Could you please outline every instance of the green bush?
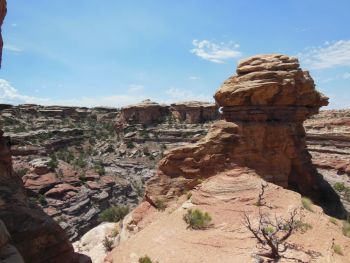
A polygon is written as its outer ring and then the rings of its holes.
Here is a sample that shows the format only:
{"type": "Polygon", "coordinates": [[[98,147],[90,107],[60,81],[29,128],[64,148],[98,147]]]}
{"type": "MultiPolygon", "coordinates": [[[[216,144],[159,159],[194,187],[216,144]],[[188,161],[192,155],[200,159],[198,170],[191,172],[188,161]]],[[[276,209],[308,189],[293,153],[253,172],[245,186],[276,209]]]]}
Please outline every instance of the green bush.
{"type": "Polygon", "coordinates": [[[350,223],[346,221],[344,221],[343,224],[342,231],[345,236],[350,237],[350,223]]]}
{"type": "Polygon", "coordinates": [[[153,263],[153,261],[147,256],[146,256],[139,258],[139,261],[137,262],[142,263],[153,263]]]}
{"type": "Polygon", "coordinates": [[[206,212],[202,212],[201,210],[197,209],[194,210],[190,209],[189,209],[185,215],[183,217],[184,221],[188,224],[190,228],[198,230],[199,229],[204,229],[208,228],[212,219],[210,215],[206,212]]]}
{"type": "Polygon", "coordinates": [[[125,206],[113,206],[111,207],[106,209],[99,214],[98,220],[101,222],[117,222],[123,219],[129,212],[129,207],[125,206]]]}
{"type": "Polygon", "coordinates": [[[156,199],[155,202],[156,207],[159,211],[163,211],[165,210],[167,206],[164,200],[160,199],[156,199]]]}
{"type": "Polygon", "coordinates": [[[55,170],[58,166],[58,161],[56,155],[54,155],[54,154],[50,156],[50,160],[47,165],[50,169],[51,170],[55,170]]]}
{"type": "Polygon", "coordinates": [[[103,241],[103,244],[105,252],[110,252],[113,248],[113,242],[114,244],[113,240],[109,239],[106,235],[103,241]]]}
{"type": "Polygon", "coordinates": [[[104,166],[100,163],[99,164],[95,164],[94,167],[95,173],[96,171],[99,175],[103,175],[105,174],[105,170],[104,166]]]}
{"type": "Polygon", "coordinates": [[[333,185],[333,186],[336,191],[341,192],[345,190],[346,188],[343,182],[338,182],[333,185]]]}
{"type": "Polygon", "coordinates": [[[333,246],[333,250],[336,254],[343,255],[343,252],[341,246],[337,244],[334,244],[333,246]]]}
{"type": "Polygon", "coordinates": [[[303,197],[301,201],[302,201],[302,204],[305,209],[309,211],[313,212],[313,211],[312,207],[313,203],[309,198],[305,197],[303,197]]]}
{"type": "Polygon", "coordinates": [[[22,168],[16,171],[16,172],[19,177],[24,177],[22,176],[26,175],[29,170],[28,168],[22,168]]]}

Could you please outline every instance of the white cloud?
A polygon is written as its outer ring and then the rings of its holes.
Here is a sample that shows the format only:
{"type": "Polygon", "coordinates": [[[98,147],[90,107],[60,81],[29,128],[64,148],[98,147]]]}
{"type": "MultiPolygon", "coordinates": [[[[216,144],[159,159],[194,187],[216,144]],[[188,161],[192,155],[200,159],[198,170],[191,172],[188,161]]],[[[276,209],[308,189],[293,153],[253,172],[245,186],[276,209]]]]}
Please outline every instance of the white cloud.
{"type": "Polygon", "coordinates": [[[144,88],[144,86],[139,84],[131,84],[130,86],[129,84],[128,91],[131,92],[139,92],[143,90],[144,88]]]}
{"type": "Polygon", "coordinates": [[[200,78],[196,76],[189,76],[189,80],[191,80],[196,81],[194,80],[199,80],[200,78]]]}
{"type": "Polygon", "coordinates": [[[77,106],[84,106],[89,107],[98,106],[102,106],[119,107],[140,102],[141,101],[147,99],[147,97],[141,95],[137,96],[133,95],[118,95],[114,94],[109,96],[97,97],[84,97],[73,99],[57,99],[46,98],[34,96],[30,96],[22,94],[7,81],[3,79],[0,79],[0,103],[13,104],[15,105],[25,103],[30,103],[44,105],[54,105],[77,106]]]}
{"type": "Polygon", "coordinates": [[[215,63],[225,63],[226,60],[230,59],[234,59],[239,57],[242,55],[240,51],[238,51],[239,45],[233,42],[232,41],[227,43],[223,42],[217,43],[211,42],[208,40],[204,40],[200,41],[195,39],[195,40],[191,41],[195,48],[191,50],[191,54],[192,53],[201,58],[215,63]]]}
{"type": "Polygon", "coordinates": [[[185,90],[172,87],[168,89],[164,92],[169,96],[169,101],[165,101],[168,103],[172,103],[176,101],[204,101],[209,102],[213,101],[213,97],[206,94],[195,94],[191,91],[189,90],[185,90]]]}
{"type": "Polygon", "coordinates": [[[343,74],[342,78],[345,79],[350,79],[350,72],[347,72],[343,74]]]}
{"type": "Polygon", "coordinates": [[[14,45],[8,44],[6,44],[2,47],[6,50],[12,52],[19,53],[23,51],[23,50],[14,45]]]}
{"type": "Polygon", "coordinates": [[[340,40],[332,43],[326,41],[323,46],[308,48],[305,53],[298,54],[302,62],[306,64],[309,68],[314,69],[324,69],[331,68],[339,66],[350,66],[350,40],[340,40]]]}

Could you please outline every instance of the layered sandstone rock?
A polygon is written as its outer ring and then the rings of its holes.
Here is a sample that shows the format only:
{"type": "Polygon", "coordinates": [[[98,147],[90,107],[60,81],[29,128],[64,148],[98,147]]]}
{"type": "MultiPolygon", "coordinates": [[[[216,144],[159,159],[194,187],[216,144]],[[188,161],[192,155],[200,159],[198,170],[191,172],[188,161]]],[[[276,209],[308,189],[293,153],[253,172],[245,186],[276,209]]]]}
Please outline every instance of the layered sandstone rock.
{"type": "Polygon", "coordinates": [[[172,115],[174,119],[181,122],[190,123],[203,123],[214,120],[218,120],[218,109],[216,105],[212,103],[203,102],[195,101],[184,102],[174,103],[170,105],[170,110],[172,115]]]}
{"type": "Polygon", "coordinates": [[[141,103],[124,107],[122,108],[121,113],[121,122],[132,124],[141,124],[146,125],[158,123],[164,121],[165,116],[168,114],[168,107],[149,100],[145,100],[141,102],[141,103]]]}
{"type": "Polygon", "coordinates": [[[79,255],[74,253],[72,246],[69,242],[64,232],[55,221],[50,218],[42,211],[38,207],[30,205],[26,197],[22,181],[13,171],[12,166],[11,154],[8,139],[2,136],[4,132],[0,131],[0,217],[6,226],[11,237],[12,243],[18,250],[26,262],[41,263],[58,262],[76,263],[83,259],[79,255]]]}
{"type": "Polygon", "coordinates": [[[282,55],[264,55],[252,57],[239,63],[237,71],[237,75],[230,77],[220,88],[215,95],[216,102],[222,109],[225,121],[220,121],[214,124],[205,138],[194,144],[172,150],[160,161],[158,174],[148,182],[146,197],[151,203],[160,196],[172,197],[193,188],[199,180],[213,175],[219,172],[236,167],[247,167],[255,170],[257,174],[266,180],[282,186],[294,189],[302,193],[320,197],[329,194],[337,203],[337,198],[334,193],[324,189],[327,185],[311,163],[311,157],[306,148],[303,121],[308,117],[316,113],[321,106],[328,104],[328,99],[315,90],[315,85],[308,72],[301,70],[297,59],[282,55]]]}
{"type": "Polygon", "coordinates": [[[2,55],[3,41],[1,31],[1,27],[7,11],[7,7],[6,0],[0,0],[0,69],[1,67],[2,55]]]}

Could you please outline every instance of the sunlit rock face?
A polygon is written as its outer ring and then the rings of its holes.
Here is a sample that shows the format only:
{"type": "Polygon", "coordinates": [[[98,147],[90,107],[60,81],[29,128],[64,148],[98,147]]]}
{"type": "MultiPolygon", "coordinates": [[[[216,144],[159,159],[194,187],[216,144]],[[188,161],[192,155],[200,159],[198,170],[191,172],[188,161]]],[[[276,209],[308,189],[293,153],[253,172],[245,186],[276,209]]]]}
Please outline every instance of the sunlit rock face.
{"type": "Polygon", "coordinates": [[[292,188],[304,193],[316,195],[324,183],[311,162],[311,157],[306,148],[305,139],[305,131],[302,125],[304,120],[310,116],[317,113],[320,107],[328,104],[328,98],[316,91],[314,82],[308,72],[301,69],[297,59],[283,55],[272,54],[251,57],[240,62],[237,69],[237,74],[226,80],[216,93],[214,97],[223,114],[224,120],[214,123],[205,138],[194,144],[174,149],[168,152],[160,162],[157,175],[148,182],[147,187],[146,198],[151,202],[160,195],[169,197],[183,193],[197,184],[199,179],[210,177],[218,172],[239,167],[246,167],[253,170],[263,178],[268,181],[284,187],[292,188]]]}

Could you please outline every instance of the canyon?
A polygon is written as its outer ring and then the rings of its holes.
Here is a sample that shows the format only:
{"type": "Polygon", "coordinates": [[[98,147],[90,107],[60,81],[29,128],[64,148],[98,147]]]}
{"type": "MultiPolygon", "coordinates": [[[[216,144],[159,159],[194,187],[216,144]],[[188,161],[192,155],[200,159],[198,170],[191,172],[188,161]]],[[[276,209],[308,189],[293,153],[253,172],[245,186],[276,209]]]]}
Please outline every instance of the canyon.
{"type": "MultiPolygon", "coordinates": [[[[174,103],[167,105],[147,100],[123,108],[48,106],[29,104],[13,105],[0,103],[0,258],[2,262],[53,263],[92,263],[140,262],[142,258],[157,262],[350,262],[347,256],[350,252],[348,212],[350,208],[350,110],[318,110],[328,104],[328,98],[316,90],[315,84],[308,71],[301,69],[298,59],[280,54],[257,55],[240,61],[235,74],[226,80],[214,95],[215,103],[192,101],[174,103]],[[280,238],[282,231],[291,232],[281,243],[282,249],[275,254],[269,253],[269,243],[258,239],[255,231],[261,231],[266,239],[275,235],[280,238]],[[120,221],[106,223],[100,215],[111,207],[127,207],[128,214],[120,221]],[[186,218],[192,211],[204,211],[211,223],[201,228],[191,227],[186,218]],[[295,220],[288,226],[288,218],[295,220]]],[[[6,1],[0,0],[0,27],[6,14],[6,1]]],[[[0,33],[0,60],[3,42],[0,33]]]]}

